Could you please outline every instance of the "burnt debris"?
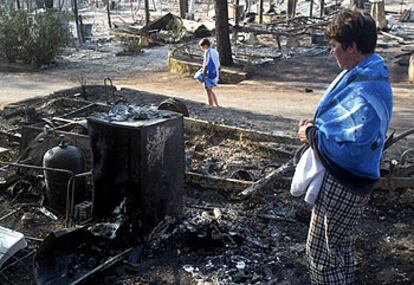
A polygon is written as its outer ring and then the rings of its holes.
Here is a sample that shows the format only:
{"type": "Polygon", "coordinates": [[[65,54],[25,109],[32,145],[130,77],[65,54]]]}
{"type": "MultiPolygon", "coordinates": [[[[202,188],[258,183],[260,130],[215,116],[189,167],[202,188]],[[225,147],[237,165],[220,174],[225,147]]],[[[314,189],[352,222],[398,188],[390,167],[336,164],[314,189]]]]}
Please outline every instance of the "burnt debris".
{"type": "MultiPolygon", "coordinates": [[[[3,210],[0,220],[3,226],[23,232],[28,246],[15,254],[15,259],[7,261],[0,270],[5,277],[21,285],[34,281],[40,284],[78,284],[90,282],[108,284],[139,284],[180,283],[260,284],[277,283],[306,284],[307,280],[304,258],[304,247],[311,210],[299,199],[290,198],[288,189],[292,173],[289,162],[298,145],[294,137],[277,135],[267,132],[208,122],[193,118],[183,118],[181,114],[168,111],[159,111],[156,107],[164,98],[131,90],[102,92],[100,87],[95,90],[88,87],[89,101],[77,98],[75,89],[33,103],[40,119],[31,125],[20,125],[24,114],[5,121],[5,135],[0,136],[1,146],[9,149],[5,157],[16,162],[3,162],[0,200],[3,210]],[[78,201],[72,187],[66,187],[60,192],[69,197],[64,214],[55,210],[48,198],[42,164],[43,155],[50,149],[57,146],[61,134],[65,134],[65,142],[79,148],[85,155],[85,168],[78,175],[84,178],[86,196],[78,201]],[[116,96],[125,102],[112,106],[106,103],[116,96]],[[81,227],[76,230],[63,230],[67,225],[81,227]],[[33,273],[31,258],[35,254],[33,273]]],[[[402,285],[410,276],[410,242],[404,242],[404,238],[410,230],[404,226],[412,224],[412,185],[408,179],[412,174],[412,151],[407,140],[398,135],[390,139],[390,147],[384,159],[381,188],[391,189],[395,197],[389,197],[387,192],[375,192],[365,216],[374,227],[364,228],[365,239],[377,242],[362,245],[360,254],[375,253],[365,258],[370,264],[362,263],[357,276],[358,280],[367,280],[367,273],[374,282],[366,284],[389,284],[378,272],[385,272],[389,265],[383,263],[384,256],[390,259],[399,273],[392,281],[402,285]],[[394,151],[397,145],[403,145],[401,155],[394,151]],[[394,247],[395,253],[386,251],[394,247]],[[393,228],[394,223],[402,226],[393,228]]],[[[191,114],[206,116],[205,106],[184,102],[191,114]]],[[[281,117],[272,121],[277,124],[281,117]]]]}

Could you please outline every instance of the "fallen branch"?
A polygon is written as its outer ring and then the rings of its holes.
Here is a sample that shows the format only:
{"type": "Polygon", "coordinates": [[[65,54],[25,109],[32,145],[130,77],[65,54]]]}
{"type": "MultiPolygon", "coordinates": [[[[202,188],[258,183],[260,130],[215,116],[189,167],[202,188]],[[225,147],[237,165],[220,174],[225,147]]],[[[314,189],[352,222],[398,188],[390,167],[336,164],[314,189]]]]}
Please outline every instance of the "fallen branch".
{"type": "Polygon", "coordinates": [[[381,34],[389,38],[397,40],[399,43],[404,44],[405,42],[404,38],[398,36],[382,31],[380,31],[381,34]]]}
{"type": "Polygon", "coordinates": [[[399,135],[394,137],[394,131],[390,136],[385,142],[384,147],[384,151],[400,140],[412,134],[414,134],[414,128],[413,128],[404,132],[399,135]]]}
{"type": "Polygon", "coordinates": [[[392,190],[390,191],[400,188],[413,188],[414,186],[414,176],[408,177],[396,177],[390,176],[392,177],[381,177],[375,185],[374,189],[379,189],[392,190]]]}
{"type": "Polygon", "coordinates": [[[253,184],[252,182],[248,181],[244,181],[235,179],[218,177],[217,176],[205,175],[193,172],[187,171],[185,174],[185,182],[192,185],[196,185],[205,188],[227,191],[240,191],[245,189],[253,184]]]}
{"type": "Polygon", "coordinates": [[[105,270],[119,262],[125,258],[132,250],[132,248],[128,248],[128,249],[110,258],[102,264],[98,266],[81,277],[74,281],[70,283],[70,285],[74,285],[79,284],[85,281],[92,276],[98,272],[101,271],[105,270]]]}
{"type": "Polygon", "coordinates": [[[2,221],[10,216],[11,216],[17,212],[20,211],[20,207],[19,209],[16,209],[1,217],[0,216],[0,221],[2,221]]]}
{"type": "Polygon", "coordinates": [[[295,223],[297,222],[296,220],[282,216],[274,215],[273,215],[260,214],[256,216],[258,217],[267,220],[279,221],[295,223]]]}
{"type": "Polygon", "coordinates": [[[256,182],[251,186],[247,188],[238,195],[244,198],[253,195],[259,191],[267,187],[271,187],[275,181],[279,178],[283,177],[283,173],[289,168],[293,166],[293,164],[291,160],[288,161],[281,166],[270,173],[263,178],[256,182]]]}
{"type": "Polygon", "coordinates": [[[33,241],[42,242],[44,241],[44,239],[30,236],[26,235],[25,234],[25,239],[33,241]]]}

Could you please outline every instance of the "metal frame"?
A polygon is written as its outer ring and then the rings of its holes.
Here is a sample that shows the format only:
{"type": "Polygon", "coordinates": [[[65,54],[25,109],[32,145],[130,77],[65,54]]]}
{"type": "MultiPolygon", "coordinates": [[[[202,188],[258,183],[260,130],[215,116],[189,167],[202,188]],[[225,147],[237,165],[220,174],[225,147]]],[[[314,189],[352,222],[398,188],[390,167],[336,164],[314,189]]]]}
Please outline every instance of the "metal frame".
{"type": "Polygon", "coordinates": [[[38,170],[49,171],[68,174],[70,177],[68,181],[66,193],[66,204],[65,227],[72,227],[74,223],[72,217],[74,209],[76,179],[78,178],[90,176],[92,175],[92,171],[76,174],[69,170],[56,168],[51,168],[38,166],[34,165],[24,164],[9,162],[1,162],[0,160],[0,165],[10,166],[20,168],[33,169],[38,170]]]}

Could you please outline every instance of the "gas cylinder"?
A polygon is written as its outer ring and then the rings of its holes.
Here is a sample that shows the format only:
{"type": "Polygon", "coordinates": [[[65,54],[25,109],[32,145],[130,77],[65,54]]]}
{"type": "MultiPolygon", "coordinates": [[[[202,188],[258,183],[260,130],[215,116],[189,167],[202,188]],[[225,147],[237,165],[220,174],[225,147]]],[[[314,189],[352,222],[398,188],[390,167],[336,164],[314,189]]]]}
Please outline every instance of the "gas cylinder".
{"type": "MultiPolygon", "coordinates": [[[[85,157],[83,151],[77,147],[67,144],[62,134],[59,139],[60,140],[59,145],[49,150],[44,154],[43,161],[43,166],[47,168],[62,169],[72,171],[75,175],[84,172],[85,168],[85,157]]],[[[59,212],[65,213],[67,195],[68,183],[72,175],[65,173],[61,173],[50,170],[45,170],[44,173],[46,185],[46,195],[50,207],[59,212]]],[[[81,202],[85,199],[86,195],[85,183],[83,178],[77,178],[75,181],[75,203],[81,202]]]]}

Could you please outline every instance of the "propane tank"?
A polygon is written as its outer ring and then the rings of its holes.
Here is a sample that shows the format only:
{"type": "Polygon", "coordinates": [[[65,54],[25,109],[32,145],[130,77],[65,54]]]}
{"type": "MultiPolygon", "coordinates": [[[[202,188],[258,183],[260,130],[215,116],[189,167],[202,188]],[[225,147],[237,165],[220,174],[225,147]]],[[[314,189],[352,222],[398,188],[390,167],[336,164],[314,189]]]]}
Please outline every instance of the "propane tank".
{"type": "MultiPolygon", "coordinates": [[[[66,143],[63,135],[60,135],[59,140],[60,140],[59,145],[47,151],[43,158],[43,166],[47,168],[65,169],[71,171],[75,174],[78,174],[84,172],[85,166],[85,156],[81,149],[66,143]]],[[[45,170],[44,173],[46,185],[46,195],[49,202],[49,206],[59,212],[65,213],[66,206],[67,192],[70,175],[65,173],[61,173],[49,170],[45,170]]],[[[75,182],[75,203],[81,202],[85,199],[86,195],[85,183],[83,178],[77,178],[75,182]]]]}

